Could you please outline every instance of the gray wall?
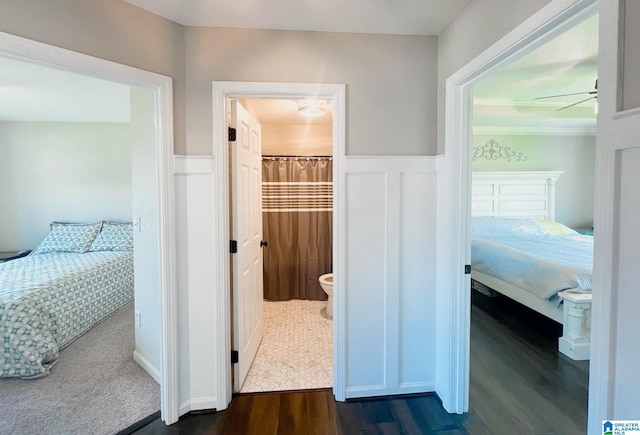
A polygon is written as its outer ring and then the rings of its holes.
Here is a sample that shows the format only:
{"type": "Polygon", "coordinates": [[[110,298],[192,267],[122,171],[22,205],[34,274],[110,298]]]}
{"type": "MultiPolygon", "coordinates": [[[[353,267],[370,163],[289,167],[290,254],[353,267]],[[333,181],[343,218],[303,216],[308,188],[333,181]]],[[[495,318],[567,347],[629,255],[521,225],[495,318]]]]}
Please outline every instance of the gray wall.
{"type": "Polygon", "coordinates": [[[473,0],[439,36],[438,55],[438,153],[444,153],[444,130],[445,86],[445,80],[547,4],[551,0],[473,0]]]}
{"type": "Polygon", "coordinates": [[[524,161],[488,160],[479,159],[473,162],[473,171],[507,170],[526,171],[556,170],[565,172],[556,183],[556,220],[572,228],[580,228],[593,226],[594,206],[595,152],[595,136],[510,135],[473,135],[473,146],[482,146],[492,139],[504,147],[509,147],[517,153],[521,152],[528,158],[524,161]]]}
{"type": "Polygon", "coordinates": [[[132,211],[131,176],[131,150],[128,144],[129,124],[111,123],[56,123],[34,122],[0,122],[0,231],[0,251],[4,252],[17,250],[34,249],[49,232],[49,223],[53,221],[88,222],[103,220],[130,221],[132,211]]]}
{"type": "Polygon", "coordinates": [[[374,35],[191,27],[186,29],[187,101],[187,132],[188,154],[212,154],[212,81],[255,81],[280,82],[343,83],[347,85],[347,137],[346,150],[348,155],[434,155],[436,148],[436,111],[437,37],[374,35]]]}
{"type": "Polygon", "coordinates": [[[111,0],[30,0],[26,1],[0,0],[0,31],[127,65],[173,77],[174,95],[175,147],[178,152],[186,151],[185,134],[185,106],[184,27],[121,1],[111,0]]]}
{"type": "Polygon", "coordinates": [[[174,83],[176,154],[211,154],[211,80],[347,83],[347,153],[351,155],[433,155],[436,149],[436,113],[437,37],[394,36],[183,27],[123,2],[110,0],[31,0],[27,2],[0,0],[0,30],[39,41],[173,77],[174,83]],[[185,79],[189,82],[187,101],[185,79]]]}

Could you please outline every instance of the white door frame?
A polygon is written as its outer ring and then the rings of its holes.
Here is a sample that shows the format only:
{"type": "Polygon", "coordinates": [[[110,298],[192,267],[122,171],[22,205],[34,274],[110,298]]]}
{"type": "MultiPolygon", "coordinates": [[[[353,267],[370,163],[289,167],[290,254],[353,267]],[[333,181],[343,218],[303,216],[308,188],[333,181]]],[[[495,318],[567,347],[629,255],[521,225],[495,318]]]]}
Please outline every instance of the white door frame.
{"type": "MultiPolygon", "coordinates": [[[[442,259],[444,275],[439,278],[439,287],[445,295],[441,303],[446,316],[443,339],[437,353],[448,356],[439,360],[450,362],[449,379],[442,379],[440,393],[444,408],[449,412],[462,413],[468,411],[469,405],[470,293],[470,277],[464,274],[464,264],[470,264],[470,226],[471,169],[473,85],[505,66],[559,35],[571,27],[596,13],[598,5],[597,0],[552,0],[551,2],[446,80],[445,143],[445,157],[449,179],[447,195],[450,202],[443,225],[449,240],[443,239],[442,251],[451,254],[442,259]]],[[[601,350],[592,348],[592,357],[601,350]]]]}
{"type": "Polygon", "coordinates": [[[38,42],[6,33],[0,32],[0,56],[60,69],[131,86],[149,89],[155,93],[156,181],[158,189],[158,200],[159,232],[158,236],[159,256],[161,311],[161,365],[160,369],[161,405],[161,417],[167,425],[178,421],[177,354],[177,325],[174,247],[174,219],[173,132],[173,100],[172,79],[165,76],[38,42]]]}
{"type": "Polygon", "coordinates": [[[214,376],[218,387],[216,396],[222,398],[218,409],[226,409],[232,398],[232,391],[230,353],[231,349],[230,294],[231,290],[229,248],[229,173],[227,103],[230,98],[268,98],[291,99],[318,98],[332,100],[333,109],[333,232],[334,313],[333,322],[333,360],[334,380],[333,391],[337,400],[345,401],[345,297],[341,290],[344,286],[345,219],[344,195],[345,177],[344,173],[346,120],[345,105],[345,84],[281,83],[259,82],[235,82],[213,81],[213,146],[215,195],[214,204],[214,241],[216,277],[215,291],[216,305],[213,315],[216,319],[216,334],[217,370],[214,376]]]}

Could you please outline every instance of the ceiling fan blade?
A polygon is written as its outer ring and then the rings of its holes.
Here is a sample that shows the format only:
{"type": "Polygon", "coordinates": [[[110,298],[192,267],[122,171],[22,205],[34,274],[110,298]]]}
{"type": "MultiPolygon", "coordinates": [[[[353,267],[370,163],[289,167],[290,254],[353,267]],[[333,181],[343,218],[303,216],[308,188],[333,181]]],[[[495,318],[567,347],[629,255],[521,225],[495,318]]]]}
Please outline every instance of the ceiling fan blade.
{"type": "Polygon", "coordinates": [[[597,91],[590,91],[586,92],[582,92],[574,93],[562,94],[547,96],[539,97],[533,99],[535,100],[544,99],[562,97],[567,96],[571,96],[587,94],[592,95],[597,94],[597,91]]]}
{"type": "Polygon", "coordinates": [[[558,109],[555,111],[560,111],[580,104],[590,100],[593,99],[597,99],[597,96],[592,96],[588,98],[587,98],[572,104],[558,109]]]}

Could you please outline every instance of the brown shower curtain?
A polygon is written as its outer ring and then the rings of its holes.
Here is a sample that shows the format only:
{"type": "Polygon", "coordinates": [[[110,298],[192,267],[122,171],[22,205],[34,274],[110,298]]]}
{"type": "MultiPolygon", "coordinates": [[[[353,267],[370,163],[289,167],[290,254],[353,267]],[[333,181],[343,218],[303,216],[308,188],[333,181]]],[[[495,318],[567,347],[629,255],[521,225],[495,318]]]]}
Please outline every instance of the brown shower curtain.
{"type": "Polygon", "coordinates": [[[291,299],[326,300],[326,296],[318,282],[319,276],[332,271],[332,163],[330,158],[297,158],[263,157],[263,237],[269,244],[264,250],[264,299],[282,301],[291,299]]]}

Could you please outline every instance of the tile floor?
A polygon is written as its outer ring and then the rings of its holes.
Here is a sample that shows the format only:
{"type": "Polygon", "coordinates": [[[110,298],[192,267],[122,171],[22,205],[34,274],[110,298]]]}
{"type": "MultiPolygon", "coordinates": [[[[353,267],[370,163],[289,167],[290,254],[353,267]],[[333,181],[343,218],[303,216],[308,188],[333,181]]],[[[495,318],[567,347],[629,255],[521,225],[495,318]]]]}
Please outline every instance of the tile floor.
{"type": "Polygon", "coordinates": [[[328,319],[325,312],[326,302],[314,301],[293,300],[282,302],[264,301],[264,316],[265,326],[263,339],[246,379],[241,389],[241,393],[250,392],[277,391],[322,388],[331,387],[333,370],[332,361],[332,320],[328,319]]]}

